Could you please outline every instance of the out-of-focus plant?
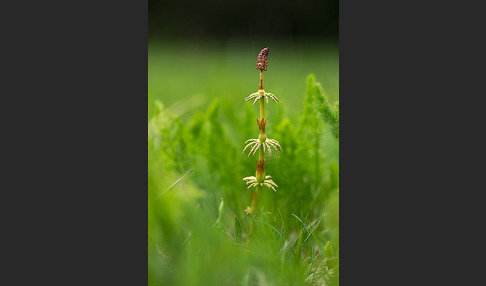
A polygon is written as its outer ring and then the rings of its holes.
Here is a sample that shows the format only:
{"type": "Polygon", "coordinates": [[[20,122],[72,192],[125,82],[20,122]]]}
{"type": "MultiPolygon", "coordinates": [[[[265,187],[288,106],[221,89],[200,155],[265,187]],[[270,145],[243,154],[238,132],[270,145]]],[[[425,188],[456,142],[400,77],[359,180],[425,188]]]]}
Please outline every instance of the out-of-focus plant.
{"type": "Polygon", "coordinates": [[[334,106],[329,105],[328,100],[323,91],[321,84],[315,81],[315,76],[312,74],[307,77],[308,87],[308,92],[314,94],[316,102],[316,108],[322,117],[323,120],[330,126],[332,134],[337,138],[339,138],[339,102],[335,102],[334,106]]]}

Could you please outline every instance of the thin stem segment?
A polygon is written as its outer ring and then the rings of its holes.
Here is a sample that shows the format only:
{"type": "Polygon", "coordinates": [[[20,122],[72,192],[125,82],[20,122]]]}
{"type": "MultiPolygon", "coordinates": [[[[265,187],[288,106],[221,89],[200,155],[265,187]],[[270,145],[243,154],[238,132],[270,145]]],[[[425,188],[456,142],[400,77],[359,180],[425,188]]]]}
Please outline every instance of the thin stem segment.
{"type": "MultiPolygon", "coordinates": [[[[252,192],[252,206],[251,208],[253,212],[254,213],[252,214],[257,216],[259,214],[260,206],[259,202],[260,203],[263,187],[259,185],[256,188],[255,192],[252,192]]],[[[264,98],[260,98],[260,120],[263,120],[265,115],[265,102],[264,98]]],[[[263,148],[259,148],[259,161],[262,162],[265,160],[265,157],[263,148]]],[[[260,72],[260,86],[262,86],[262,72],[260,72]]]]}
{"type": "Polygon", "coordinates": [[[265,116],[265,107],[264,98],[262,98],[264,97],[260,98],[260,120],[263,120],[265,116]]]}
{"type": "Polygon", "coordinates": [[[260,70],[260,79],[259,90],[263,90],[263,70],[260,70]]]}

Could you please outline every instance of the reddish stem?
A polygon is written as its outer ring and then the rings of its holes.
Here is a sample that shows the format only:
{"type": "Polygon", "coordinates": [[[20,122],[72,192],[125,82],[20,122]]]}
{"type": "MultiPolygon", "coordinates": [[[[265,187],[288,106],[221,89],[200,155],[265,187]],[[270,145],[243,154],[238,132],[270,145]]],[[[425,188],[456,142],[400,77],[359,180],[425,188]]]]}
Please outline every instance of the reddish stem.
{"type": "Polygon", "coordinates": [[[260,79],[259,90],[263,90],[263,72],[264,71],[260,70],[260,79]]]}

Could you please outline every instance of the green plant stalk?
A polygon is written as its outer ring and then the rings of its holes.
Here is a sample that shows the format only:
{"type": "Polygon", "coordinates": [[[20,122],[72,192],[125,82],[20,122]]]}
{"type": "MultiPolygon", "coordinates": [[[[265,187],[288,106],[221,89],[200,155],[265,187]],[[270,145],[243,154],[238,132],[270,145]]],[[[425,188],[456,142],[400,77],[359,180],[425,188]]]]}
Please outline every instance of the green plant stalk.
{"type": "Polygon", "coordinates": [[[265,105],[264,98],[260,98],[260,120],[263,120],[265,116],[265,105]]]}
{"type": "MultiPolygon", "coordinates": [[[[252,196],[252,209],[254,213],[255,216],[257,216],[259,212],[261,198],[263,190],[263,186],[258,185],[255,189],[256,189],[253,195],[252,196]]],[[[265,103],[264,98],[260,98],[260,120],[263,120],[265,115],[265,103]]],[[[259,161],[263,161],[265,157],[264,152],[262,148],[260,148],[259,151],[259,161]]],[[[262,83],[260,83],[260,87],[262,87],[262,83]]],[[[262,77],[259,78],[262,80],[262,77]]]]}
{"type": "Polygon", "coordinates": [[[265,127],[267,120],[265,117],[265,99],[268,103],[269,98],[276,102],[279,102],[278,98],[272,93],[266,93],[263,88],[263,71],[267,71],[267,64],[268,48],[265,48],[258,54],[257,67],[260,71],[260,78],[258,91],[245,98],[245,101],[254,100],[253,105],[260,99],[260,116],[257,120],[258,126],[260,131],[257,139],[249,139],[244,143],[247,144],[243,150],[243,152],[250,147],[250,151],[248,156],[253,155],[258,151],[259,155],[257,162],[257,169],[255,176],[251,176],[243,178],[248,186],[247,188],[255,188],[251,192],[251,209],[249,206],[245,211],[251,218],[247,233],[249,238],[256,228],[256,224],[253,218],[261,216],[262,207],[260,206],[263,195],[263,188],[264,186],[276,192],[275,188],[279,186],[272,180],[270,175],[266,176],[264,166],[266,161],[265,154],[267,151],[271,156],[271,152],[270,148],[273,148],[278,156],[278,148],[281,152],[283,151],[277,140],[267,138],[265,127]]]}
{"type": "Polygon", "coordinates": [[[258,216],[260,212],[260,205],[263,188],[262,186],[256,186],[255,189],[255,191],[252,191],[252,211],[254,216],[258,216]]]}

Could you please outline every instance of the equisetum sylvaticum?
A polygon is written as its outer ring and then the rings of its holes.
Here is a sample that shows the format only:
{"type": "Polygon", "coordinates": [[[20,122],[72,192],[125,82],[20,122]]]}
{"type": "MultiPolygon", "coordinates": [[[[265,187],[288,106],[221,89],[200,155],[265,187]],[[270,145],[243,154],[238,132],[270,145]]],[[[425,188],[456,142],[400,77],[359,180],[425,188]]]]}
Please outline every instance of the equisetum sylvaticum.
{"type": "Polygon", "coordinates": [[[267,71],[267,59],[269,51],[269,48],[265,48],[259,53],[258,57],[256,67],[260,72],[260,81],[258,91],[245,98],[246,101],[253,100],[254,105],[258,100],[260,104],[260,117],[256,119],[259,129],[259,136],[255,139],[250,139],[245,142],[246,145],[243,151],[249,150],[248,156],[258,154],[256,175],[243,178],[249,188],[255,188],[251,190],[252,205],[245,210],[246,213],[253,216],[259,215],[260,209],[260,205],[259,205],[264,187],[276,191],[277,185],[272,179],[271,175],[266,175],[265,170],[266,155],[271,156],[273,148],[278,158],[279,152],[283,151],[281,146],[276,140],[268,138],[265,129],[268,118],[265,118],[265,103],[269,103],[269,98],[278,103],[278,99],[274,94],[265,92],[263,88],[263,71],[267,71]]]}

